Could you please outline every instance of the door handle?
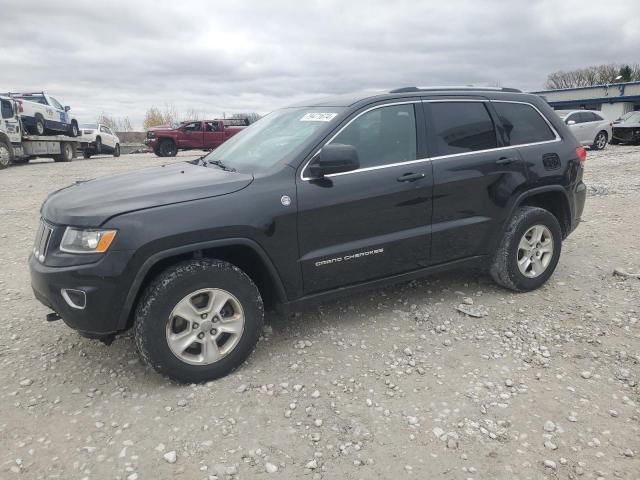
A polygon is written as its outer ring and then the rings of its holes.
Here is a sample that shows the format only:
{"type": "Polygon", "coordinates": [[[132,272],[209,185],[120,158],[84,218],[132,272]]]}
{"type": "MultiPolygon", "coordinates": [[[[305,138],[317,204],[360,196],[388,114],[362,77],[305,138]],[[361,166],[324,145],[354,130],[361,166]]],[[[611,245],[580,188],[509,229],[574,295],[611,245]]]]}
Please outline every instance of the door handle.
{"type": "Polygon", "coordinates": [[[499,165],[508,165],[518,160],[516,158],[506,157],[502,157],[495,162],[495,163],[499,165]]]}
{"type": "Polygon", "coordinates": [[[397,178],[398,183],[399,182],[412,182],[423,179],[426,175],[423,173],[407,173],[397,178]]]}

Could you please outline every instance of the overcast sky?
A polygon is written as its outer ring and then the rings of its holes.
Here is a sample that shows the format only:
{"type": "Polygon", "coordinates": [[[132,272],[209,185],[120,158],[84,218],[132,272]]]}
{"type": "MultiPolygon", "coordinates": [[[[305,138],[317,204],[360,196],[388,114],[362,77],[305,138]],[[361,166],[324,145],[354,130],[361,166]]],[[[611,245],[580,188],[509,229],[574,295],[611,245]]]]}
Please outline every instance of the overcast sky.
{"type": "Polygon", "coordinates": [[[306,98],[366,89],[384,89],[413,85],[503,85],[529,90],[541,89],[548,73],[600,63],[639,61],[640,31],[638,24],[638,0],[491,1],[487,0],[286,1],[274,0],[238,1],[56,1],[0,0],[0,91],[44,90],[71,107],[79,121],[92,121],[102,112],[117,117],[129,117],[135,126],[141,126],[145,111],[151,106],[173,105],[180,113],[192,109],[211,117],[245,111],[266,112],[306,98]]]}

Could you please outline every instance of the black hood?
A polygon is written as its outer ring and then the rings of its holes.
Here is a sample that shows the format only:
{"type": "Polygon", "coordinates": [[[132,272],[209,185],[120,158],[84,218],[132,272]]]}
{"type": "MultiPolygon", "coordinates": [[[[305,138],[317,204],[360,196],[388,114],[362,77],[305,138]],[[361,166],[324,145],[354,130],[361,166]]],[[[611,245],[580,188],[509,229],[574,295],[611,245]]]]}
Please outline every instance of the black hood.
{"type": "Polygon", "coordinates": [[[52,193],[43,204],[41,211],[43,217],[54,224],[80,226],[97,227],[113,216],[142,209],[218,196],[234,192],[244,188],[250,184],[253,179],[252,175],[226,171],[212,165],[207,167],[186,163],[176,163],[78,183],[52,193]]]}

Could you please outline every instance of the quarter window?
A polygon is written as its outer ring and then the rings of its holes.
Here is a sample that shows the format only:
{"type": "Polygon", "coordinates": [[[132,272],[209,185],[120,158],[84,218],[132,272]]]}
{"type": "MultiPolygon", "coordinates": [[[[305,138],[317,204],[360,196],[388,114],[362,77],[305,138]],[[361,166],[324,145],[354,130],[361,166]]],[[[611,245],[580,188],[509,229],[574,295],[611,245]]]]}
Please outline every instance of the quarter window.
{"type": "Polygon", "coordinates": [[[505,139],[509,145],[518,145],[555,140],[555,135],[547,123],[542,117],[531,105],[520,103],[493,102],[493,105],[500,119],[504,131],[505,139]]]}
{"type": "Polygon", "coordinates": [[[378,108],[364,114],[357,118],[332,140],[331,143],[352,145],[357,149],[360,164],[360,168],[364,168],[402,162],[416,159],[416,126],[415,113],[413,104],[404,104],[378,108]]]}
{"type": "Polygon", "coordinates": [[[447,155],[496,148],[497,144],[495,129],[490,115],[483,102],[434,102],[429,103],[431,114],[431,127],[436,143],[435,147],[438,155],[447,155]]]}

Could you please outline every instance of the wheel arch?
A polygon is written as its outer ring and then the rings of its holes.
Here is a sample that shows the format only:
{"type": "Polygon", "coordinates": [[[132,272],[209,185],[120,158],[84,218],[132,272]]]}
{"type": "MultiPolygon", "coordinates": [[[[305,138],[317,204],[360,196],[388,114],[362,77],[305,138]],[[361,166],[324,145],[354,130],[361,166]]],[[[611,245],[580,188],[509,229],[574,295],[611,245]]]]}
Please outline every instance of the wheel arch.
{"type": "Polygon", "coordinates": [[[136,274],[127,294],[118,322],[118,330],[125,330],[132,325],[135,306],[149,283],[162,271],[179,262],[197,258],[214,258],[232,263],[243,271],[254,281],[262,297],[266,307],[273,308],[278,304],[287,302],[286,293],[278,272],[265,251],[255,241],[245,238],[233,238],[181,246],[157,252],[146,259],[136,274]]]}
{"type": "Polygon", "coordinates": [[[542,208],[553,214],[557,219],[562,231],[563,238],[566,238],[571,229],[571,220],[572,214],[571,205],[566,190],[562,187],[558,185],[537,188],[523,193],[515,201],[507,221],[511,218],[516,208],[524,206],[532,206],[542,208]]]}

